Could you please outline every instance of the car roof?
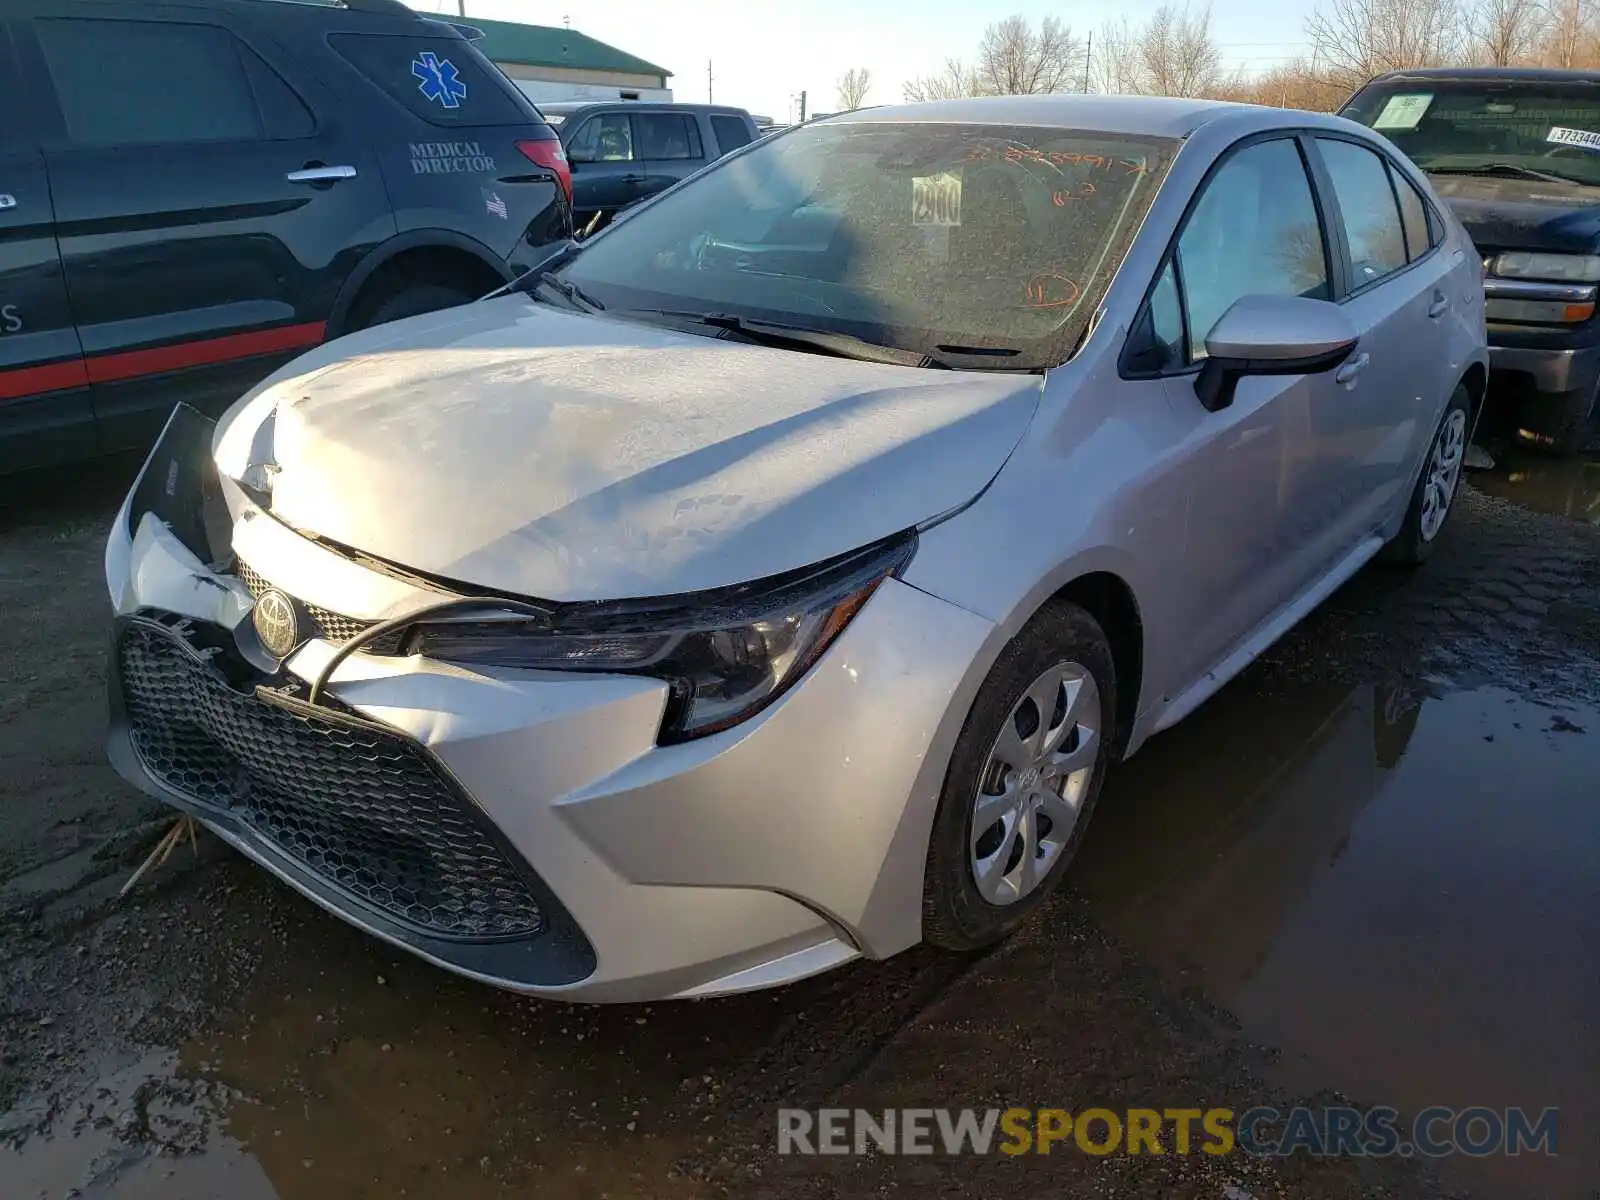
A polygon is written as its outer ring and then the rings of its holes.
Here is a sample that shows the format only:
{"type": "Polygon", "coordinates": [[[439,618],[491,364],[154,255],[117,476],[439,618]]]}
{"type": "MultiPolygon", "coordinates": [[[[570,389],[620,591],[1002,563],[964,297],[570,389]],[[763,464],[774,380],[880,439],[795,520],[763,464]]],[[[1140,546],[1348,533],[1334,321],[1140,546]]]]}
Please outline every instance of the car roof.
{"type": "Polygon", "coordinates": [[[1530,67],[1442,67],[1438,68],[1414,68],[1386,72],[1370,80],[1368,84],[1408,80],[1438,80],[1483,82],[1574,83],[1600,84],[1600,72],[1558,68],[1530,67]]]}
{"type": "MultiPolygon", "coordinates": [[[[1262,125],[1290,123],[1286,110],[1226,102],[1182,98],[1077,94],[1053,94],[1026,96],[985,97],[874,107],[823,118],[822,124],[920,121],[1057,127],[1178,138],[1187,137],[1202,126],[1226,117],[1255,115],[1262,125]],[[1280,119],[1274,122],[1267,119],[1271,113],[1280,119]]],[[[1296,112],[1292,123],[1303,124],[1302,118],[1312,115],[1296,112]]]]}
{"type": "Polygon", "coordinates": [[[616,99],[607,100],[538,102],[540,110],[569,116],[589,109],[614,108],[625,108],[656,111],[660,110],[704,113],[716,115],[750,116],[746,110],[730,106],[684,103],[667,101],[631,100],[616,99]]]}

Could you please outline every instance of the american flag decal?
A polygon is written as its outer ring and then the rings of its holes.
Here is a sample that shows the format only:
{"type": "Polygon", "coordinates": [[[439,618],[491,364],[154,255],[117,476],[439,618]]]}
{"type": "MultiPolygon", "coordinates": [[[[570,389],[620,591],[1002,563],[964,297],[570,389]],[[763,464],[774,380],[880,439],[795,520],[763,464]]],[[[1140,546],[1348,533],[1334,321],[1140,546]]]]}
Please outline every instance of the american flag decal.
{"type": "Polygon", "coordinates": [[[509,214],[505,201],[493,192],[484,191],[484,198],[487,212],[502,219],[508,219],[509,214]]]}

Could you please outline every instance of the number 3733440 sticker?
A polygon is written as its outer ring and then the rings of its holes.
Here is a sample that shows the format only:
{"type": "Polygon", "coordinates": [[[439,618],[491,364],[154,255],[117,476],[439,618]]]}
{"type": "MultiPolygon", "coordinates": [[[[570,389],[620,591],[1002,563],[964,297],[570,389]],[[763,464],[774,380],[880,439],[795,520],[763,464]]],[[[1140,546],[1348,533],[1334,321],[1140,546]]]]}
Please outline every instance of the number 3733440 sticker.
{"type": "Polygon", "coordinates": [[[962,179],[959,171],[947,171],[935,175],[912,178],[912,226],[959,227],[962,223],[962,179]]]}

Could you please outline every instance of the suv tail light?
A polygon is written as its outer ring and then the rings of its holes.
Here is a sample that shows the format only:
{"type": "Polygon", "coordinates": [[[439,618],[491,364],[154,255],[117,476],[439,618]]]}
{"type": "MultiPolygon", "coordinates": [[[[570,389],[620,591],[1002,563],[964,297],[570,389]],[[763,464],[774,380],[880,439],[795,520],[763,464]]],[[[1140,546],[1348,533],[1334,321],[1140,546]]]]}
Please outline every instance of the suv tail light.
{"type": "Polygon", "coordinates": [[[548,139],[515,141],[517,148],[528,160],[556,175],[570,207],[573,196],[571,170],[561,142],[553,137],[548,139]]]}

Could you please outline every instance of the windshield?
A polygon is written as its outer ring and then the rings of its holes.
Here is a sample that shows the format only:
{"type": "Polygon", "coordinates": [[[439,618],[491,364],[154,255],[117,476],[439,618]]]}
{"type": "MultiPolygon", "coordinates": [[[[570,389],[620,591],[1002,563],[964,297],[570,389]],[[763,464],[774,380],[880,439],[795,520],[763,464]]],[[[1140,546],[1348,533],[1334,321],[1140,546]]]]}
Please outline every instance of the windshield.
{"type": "Polygon", "coordinates": [[[1424,80],[1368,87],[1351,100],[1341,114],[1384,134],[1425,171],[1464,172],[1487,169],[1504,174],[1507,167],[1556,176],[1585,185],[1600,186],[1600,87],[1508,81],[1474,82],[1424,80]]]}
{"type": "Polygon", "coordinates": [[[1064,130],[973,125],[862,122],[797,128],[724,162],[595,238],[559,274],[613,311],[714,315],[841,334],[929,356],[952,350],[1015,350],[979,365],[1031,369],[1061,360],[1074,346],[1133,235],[1177,144],[1169,140],[1064,130]]]}

